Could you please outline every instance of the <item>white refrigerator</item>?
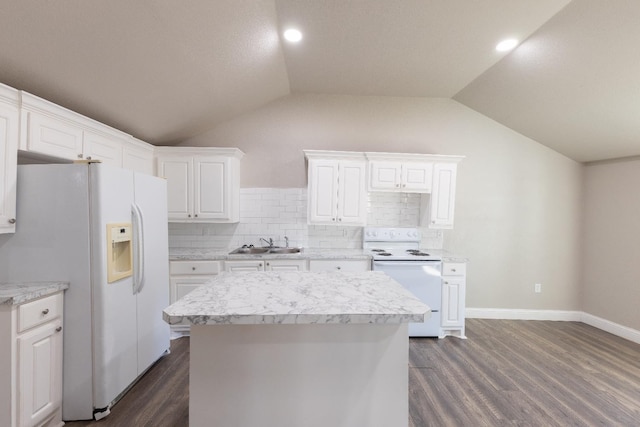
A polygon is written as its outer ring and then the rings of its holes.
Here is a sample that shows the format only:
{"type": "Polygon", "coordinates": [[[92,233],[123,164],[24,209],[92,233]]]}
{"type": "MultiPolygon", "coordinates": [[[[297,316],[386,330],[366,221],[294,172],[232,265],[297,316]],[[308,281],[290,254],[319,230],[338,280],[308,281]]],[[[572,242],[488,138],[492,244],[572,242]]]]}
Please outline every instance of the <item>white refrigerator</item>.
{"type": "Polygon", "coordinates": [[[65,292],[64,327],[63,420],[98,419],[108,415],[111,406],[133,382],[169,349],[169,327],[162,319],[162,311],[169,303],[168,236],[166,181],[159,178],[101,164],[22,165],[18,167],[16,234],[0,236],[0,281],[70,281],[70,288],[65,292]],[[110,283],[107,278],[109,244],[116,244],[107,242],[109,224],[130,224],[133,274],[110,283]]]}

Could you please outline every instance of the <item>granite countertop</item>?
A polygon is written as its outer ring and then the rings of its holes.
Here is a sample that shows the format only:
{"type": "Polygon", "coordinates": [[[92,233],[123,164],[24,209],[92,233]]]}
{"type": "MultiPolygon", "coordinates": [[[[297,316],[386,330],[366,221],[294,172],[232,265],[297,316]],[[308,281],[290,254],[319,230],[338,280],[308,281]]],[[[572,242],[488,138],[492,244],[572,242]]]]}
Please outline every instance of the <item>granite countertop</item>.
{"type": "Polygon", "coordinates": [[[361,249],[312,249],[304,248],[301,253],[287,254],[256,254],[252,255],[244,254],[229,254],[233,249],[222,250],[218,249],[190,248],[169,248],[169,260],[231,260],[254,259],[370,259],[371,257],[361,249]]]}
{"type": "MultiPolygon", "coordinates": [[[[349,259],[353,260],[364,259],[371,259],[370,255],[362,249],[334,249],[304,248],[301,253],[291,254],[256,254],[252,255],[242,254],[229,255],[233,249],[222,250],[218,249],[192,248],[169,248],[169,260],[225,260],[278,259],[349,259]]],[[[468,259],[451,253],[445,250],[433,249],[424,249],[428,252],[440,256],[443,261],[448,262],[468,262],[468,259]]]]}
{"type": "Polygon", "coordinates": [[[0,284],[0,304],[17,305],[25,303],[35,299],[50,295],[69,288],[69,282],[56,282],[52,281],[50,282],[1,283],[0,284]]]}
{"type": "Polygon", "coordinates": [[[163,319],[170,324],[188,324],[203,325],[226,324],[330,324],[353,323],[402,323],[423,321],[430,308],[416,298],[399,284],[381,272],[252,272],[248,273],[224,273],[191,292],[163,311],[163,319]]]}

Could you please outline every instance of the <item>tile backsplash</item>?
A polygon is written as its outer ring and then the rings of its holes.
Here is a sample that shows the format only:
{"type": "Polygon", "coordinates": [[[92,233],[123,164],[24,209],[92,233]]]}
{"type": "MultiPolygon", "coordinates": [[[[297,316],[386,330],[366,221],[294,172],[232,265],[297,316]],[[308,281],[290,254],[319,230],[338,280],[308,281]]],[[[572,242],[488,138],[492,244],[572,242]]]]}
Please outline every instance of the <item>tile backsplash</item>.
{"type": "MultiPolygon", "coordinates": [[[[231,249],[247,244],[261,246],[260,238],[273,238],[275,245],[285,246],[285,235],[289,238],[289,245],[313,248],[362,248],[362,227],[307,225],[307,188],[241,188],[240,193],[240,222],[235,224],[217,224],[169,223],[169,247],[191,247],[211,249],[231,249]]],[[[367,225],[385,227],[418,227],[420,211],[420,194],[404,193],[369,193],[367,225]]],[[[442,231],[420,227],[423,247],[438,249],[442,248],[442,231]]]]}

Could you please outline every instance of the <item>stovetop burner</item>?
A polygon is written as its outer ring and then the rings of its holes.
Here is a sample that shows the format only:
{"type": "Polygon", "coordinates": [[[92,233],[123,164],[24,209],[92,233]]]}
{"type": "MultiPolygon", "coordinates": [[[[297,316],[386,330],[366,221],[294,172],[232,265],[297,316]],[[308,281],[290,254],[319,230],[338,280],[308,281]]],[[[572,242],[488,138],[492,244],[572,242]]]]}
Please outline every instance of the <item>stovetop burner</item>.
{"type": "Polygon", "coordinates": [[[412,255],[417,256],[429,256],[430,254],[420,251],[422,250],[414,249],[410,249],[406,250],[406,252],[412,255]]]}

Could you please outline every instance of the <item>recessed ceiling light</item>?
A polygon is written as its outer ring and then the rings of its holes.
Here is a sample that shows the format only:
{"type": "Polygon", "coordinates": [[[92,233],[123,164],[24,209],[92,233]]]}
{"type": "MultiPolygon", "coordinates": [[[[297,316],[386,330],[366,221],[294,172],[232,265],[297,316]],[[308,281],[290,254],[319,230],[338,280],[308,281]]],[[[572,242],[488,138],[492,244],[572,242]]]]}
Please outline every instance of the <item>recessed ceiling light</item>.
{"type": "Polygon", "coordinates": [[[302,38],[302,34],[299,30],[295,29],[287,29],[284,33],[284,35],[285,39],[291,42],[299,42],[302,38]]]}
{"type": "Polygon", "coordinates": [[[514,39],[507,39],[502,41],[496,45],[496,50],[501,52],[508,51],[512,49],[517,46],[518,42],[518,40],[514,39]]]}

